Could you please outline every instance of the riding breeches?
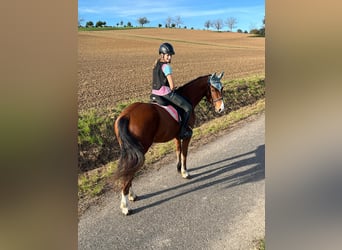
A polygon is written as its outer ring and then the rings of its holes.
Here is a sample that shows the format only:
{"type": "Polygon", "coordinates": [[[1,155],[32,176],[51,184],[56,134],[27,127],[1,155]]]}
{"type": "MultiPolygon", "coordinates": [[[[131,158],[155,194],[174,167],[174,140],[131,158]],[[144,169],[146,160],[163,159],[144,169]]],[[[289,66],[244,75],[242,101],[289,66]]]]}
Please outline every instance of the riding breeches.
{"type": "Polygon", "coordinates": [[[172,93],[163,96],[163,98],[167,99],[170,102],[182,109],[190,116],[192,109],[192,105],[185,99],[180,95],[175,92],[170,92],[172,93]]]}

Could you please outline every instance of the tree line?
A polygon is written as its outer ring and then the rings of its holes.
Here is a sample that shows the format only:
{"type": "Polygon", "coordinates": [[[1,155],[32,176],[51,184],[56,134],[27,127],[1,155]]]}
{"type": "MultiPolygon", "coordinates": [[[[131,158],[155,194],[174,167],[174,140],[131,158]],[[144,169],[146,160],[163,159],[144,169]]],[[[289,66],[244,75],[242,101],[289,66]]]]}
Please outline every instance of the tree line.
{"type": "MultiPolygon", "coordinates": [[[[225,20],[220,19],[212,20],[208,20],[204,22],[204,28],[208,29],[213,28],[218,31],[222,30],[224,26],[228,26],[228,31],[233,32],[233,29],[237,28],[238,20],[234,17],[229,17],[225,20]]],[[[166,18],[164,25],[165,28],[181,28],[181,24],[184,24],[180,16],[170,17],[166,18]]],[[[249,33],[255,34],[261,36],[265,36],[265,17],[262,21],[263,25],[260,29],[254,28],[249,31],[249,33]]],[[[85,25],[86,28],[91,28],[95,27],[97,28],[106,27],[110,26],[106,26],[106,22],[102,21],[98,21],[95,25],[92,21],[88,21],[85,25]]],[[[142,27],[147,24],[151,22],[145,17],[141,17],[137,19],[137,23],[142,27]]],[[[133,27],[131,22],[127,22],[125,25],[123,21],[121,21],[116,24],[117,27],[133,27]]],[[[79,27],[84,27],[82,25],[83,19],[79,19],[78,24],[79,27]]],[[[237,29],[237,32],[242,33],[248,33],[247,30],[243,31],[241,29],[237,29]]],[[[159,28],[163,27],[163,24],[158,24],[159,28]]],[[[187,29],[187,26],[183,26],[184,29],[187,29]]]]}

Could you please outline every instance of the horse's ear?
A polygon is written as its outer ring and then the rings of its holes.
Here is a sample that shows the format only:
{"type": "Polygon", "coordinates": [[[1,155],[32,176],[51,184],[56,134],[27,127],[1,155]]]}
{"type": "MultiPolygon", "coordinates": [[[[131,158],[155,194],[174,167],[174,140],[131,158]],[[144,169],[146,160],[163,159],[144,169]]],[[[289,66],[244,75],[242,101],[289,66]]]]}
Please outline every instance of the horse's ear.
{"type": "Polygon", "coordinates": [[[215,78],[216,76],[216,72],[212,74],[211,77],[211,78],[215,78]]]}
{"type": "Polygon", "coordinates": [[[223,77],[224,73],[223,71],[218,77],[220,79],[223,77]]]}

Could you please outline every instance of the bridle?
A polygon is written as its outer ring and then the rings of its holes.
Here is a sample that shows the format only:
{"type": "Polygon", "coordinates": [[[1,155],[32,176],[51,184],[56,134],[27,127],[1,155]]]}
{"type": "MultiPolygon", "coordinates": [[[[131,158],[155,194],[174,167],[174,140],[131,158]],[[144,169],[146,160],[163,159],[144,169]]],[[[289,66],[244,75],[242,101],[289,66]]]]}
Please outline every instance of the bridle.
{"type": "Polygon", "coordinates": [[[224,99],[223,98],[221,95],[221,97],[216,99],[212,99],[212,102],[213,104],[224,99]]]}
{"type": "Polygon", "coordinates": [[[214,105],[217,102],[223,100],[222,91],[222,86],[221,89],[219,89],[213,85],[210,81],[210,76],[208,79],[208,90],[210,94],[211,99],[210,103],[214,105]],[[221,97],[216,99],[213,99],[211,92],[211,87],[212,87],[217,90],[220,91],[221,95],[221,97]]]}

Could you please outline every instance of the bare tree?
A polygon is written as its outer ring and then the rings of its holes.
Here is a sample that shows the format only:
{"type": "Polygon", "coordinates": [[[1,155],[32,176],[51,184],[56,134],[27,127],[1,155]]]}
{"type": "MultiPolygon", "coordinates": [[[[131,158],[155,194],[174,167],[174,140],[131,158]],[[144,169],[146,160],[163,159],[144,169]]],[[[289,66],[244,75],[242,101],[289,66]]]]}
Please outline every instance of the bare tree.
{"type": "Polygon", "coordinates": [[[180,16],[176,16],[174,20],[175,25],[179,27],[180,29],[180,24],[184,24],[183,23],[180,16]]]}
{"type": "Polygon", "coordinates": [[[222,30],[223,24],[223,23],[222,19],[218,19],[212,22],[212,26],[216,28],[218,32],[221,28],[222,30]]]}
{"type": "Polygon", "coordinates": [[[146,17],[140,17],[142,18],[138,18],[137,20],[139,24],[143,27],[143,25],[150,22],[146,17]]]}
{"type": "Polygon", "coordinates": [[[208,20],[204,23],[204,27],[208,29],[207,30],[211,27],[211,22],[212,21],[208,20]]]}
{"type": "Polygon", "coordinates": [[[168,17],[165,22],[166,23],[166,27],[170,28],[172,23],[172,18],[170,17],[168,17]]]}
{"type": "Polygon", "coordinates": [[[237,19],[233,17],[229,17],[226,21],[226,23],[230,31],[234,30],[232,29],[235,28],[236,28],[237,19]]]}

